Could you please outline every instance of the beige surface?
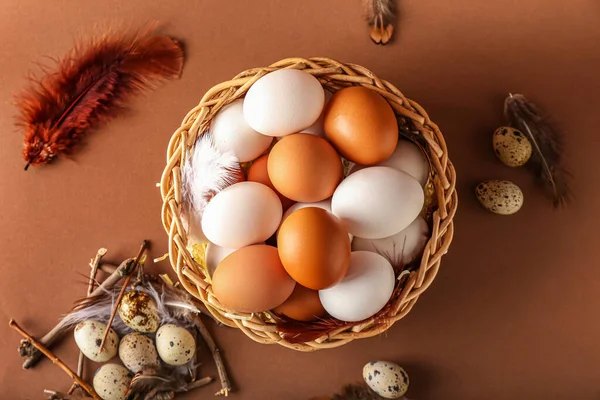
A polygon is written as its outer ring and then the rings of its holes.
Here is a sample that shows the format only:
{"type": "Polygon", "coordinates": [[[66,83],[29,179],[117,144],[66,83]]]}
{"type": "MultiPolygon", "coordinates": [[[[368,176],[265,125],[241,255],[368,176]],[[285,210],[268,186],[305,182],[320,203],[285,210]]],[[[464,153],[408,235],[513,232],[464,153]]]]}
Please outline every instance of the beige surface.
{"type": "MultiPolygon", "coordinates": [[[[209,87],[247,68],[264,65],[285,57],[322,55],[367,66],[423,105],[444,131],[452,159],[458,169],[460,203],[454,243],[438,277],[408,317],[383,336],[315,354],[301,354],[275,346],[261,347],[234,330],[217,330],[216,339],[223,348],[238,391],[232,399],[301,399],[336,391],[344,383],[360,380],[362,365],[369,360],[386,359],[401,363],[411,376],[410,398],[424,399],[594,399],[600,395],[598,387],[600,276],[597,266],[599,169],[593,162],[599,152],[597,99],[600,95],[599,15],[600,5],[596,0],[401,1],[402,21],[395,44],[379,48],[368,41],[357,0],[303,1],[70,1],[4,0],[0,5],[0,163],[0,272],[0,317],[6,321],[12,316],[33,334],[42,334],[85,288],[86,263],[100,245],[108,248],[111,260],[133,255],[143,237],[154,241],[153,256],[164,254],[166,239],[160,223],[160,196],[155,185],[163,168],[166,144],[173,130],[209,87]],[[166,31],[185,41],[188,57],[182,79],[132,102],[130,112],[92,135],[74,160],[22,172],[21,135],[14,127],[11,95],[24,85],[26,71],[35,69],[34,62],[66,52],[78,32],[90,32],[94,25],[124,21],[136,24],[155,18],[164,23],[166,31]],[[577,200],[570,208],[557,212],[538,194],[525,170],[511,170],[496,161],[491,149],[491,133],[502,122],[502,100],[508,91],[522,92],[546,107],[568,132],[568,164],[576,177],[577,200]],[[481,210],[471,192],[478,181],[493,178],[513,179],[525,191],[525,207],[513,217],[498,217],[481,210]]],[[[45,360],[35,371],[22,371],[16,350],[19,336],[0,324],[0,399],[40,399],[44,388],[65,390],[71,385],[66,375],[45,360]]],[[[74,342],[68,340],[56,350],[74,368],[77,359],[74,342]]],[[[217,384],[183,398],[210,398],[217,384]]],[[[215,375],[208,353],[204,353],[205,374],[215,375]]]]}

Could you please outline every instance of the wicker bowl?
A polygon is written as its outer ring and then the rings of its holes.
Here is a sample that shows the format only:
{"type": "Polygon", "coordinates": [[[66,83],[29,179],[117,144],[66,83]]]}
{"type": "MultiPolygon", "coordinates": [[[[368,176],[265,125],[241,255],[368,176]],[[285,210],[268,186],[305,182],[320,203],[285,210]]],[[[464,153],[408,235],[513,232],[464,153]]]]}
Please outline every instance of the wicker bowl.
{"type": "Polygon", "coordinates": [[[430,285],[438,272],[442,256],[448,251],[453,235],[453,219],[457,206],[457,194],[455,188],[455,170],[449,159],[445,141],[437,125],[430,120],[426,112],[420,105],[404,96],[398,89],[388,82],[379,78],[366,68],[353,64],[345,64],[326,58],[288,58],[275,63],[268,67],[251,69],[240,73],[231,80],[216,85],[207,92],[196,107],[189,112],[171,138],[167,151],[167,164],[162,175],[160,185],[163,202],[162,221],[169,238],[169,258],[181,284],[189,293],[204,303],[215,319],[228,326],[238,328],[255,341],[266,344],[276,343],[300,351],[310,351],[341,346],[355,339],[371,337],[387,330],[410,311],[419,297],[430,285]],[[300,69],[315,76],[327,90],[334,92],[350,85],[360,85],[376,91],[386,99],[395,111],[402,131],[409,132],[425,152],[430,162],[431,175],[425,190],[429,199],[425,212],[431,229],[431,236],[425,248],[421,261],[401,274],[392,298],[386,307],[376,315],[361,323],[330,325],[324,330],[318,326],[305,326],[307,334],[290,334],[282,329],[269,313],[242,314],[225,309],[214,295],[202,259],[193,256],[187,245],[187,234],[181,218],[182,202],[181,168],[197,138],[207,131],[211,120],[221,108],[239,98],[243,97],[252,84],[267,73],[284,68],[300,69]]]}

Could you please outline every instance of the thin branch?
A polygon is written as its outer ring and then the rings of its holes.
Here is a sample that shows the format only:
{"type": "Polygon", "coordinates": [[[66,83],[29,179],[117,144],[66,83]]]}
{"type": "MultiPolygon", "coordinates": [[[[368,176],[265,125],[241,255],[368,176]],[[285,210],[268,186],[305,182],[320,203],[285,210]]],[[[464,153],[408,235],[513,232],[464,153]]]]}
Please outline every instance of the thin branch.
{"type": "MultiPolygon", "coordinates": [[[[104,346],[108,336],[114,319],[121,301],[125,293],[125,291],[133,275],[131,274],[127,276],[127,277],[121,288],[119,295],[116,301],[109,320],[100,346],[100,352],[104,351],[104,346]]],[[[147,249],[149,245],[149,240],[144,240],[137,255],[134,260],[134,265],[132,271],[135,271],[139,265],[141,259],[143,255],[147,249]]]]}
{"type": "Polygon", "coordinates": [[[12,319],[9,322],[9,326],[18,332],[36,348],[58,366],[74,380],[84,390],[95,400],[101,400],[101,399],[90,385],[83,380],[47,348],[32,337],[25,331],[12,319]]]}
{"type": "MultiPolygon", "coordinates": [[[[97,296],[112,288],[125,277],[130,275],[133,270],[133,259],[124,260],[115,271],[102,282],[103,283],[91,293],[90,297],[97,296]]],[[[34,366],[41,357],[41,353],[27,341],[22,341],[19,350],[22,356],[26,358],[23,364],[23,369],[28,369],[34,366]]],[[[66,315],[63,319],[38,341],[44,346],[49,347],[63,334],[66,328],[66,315]]]]}
{"type": "Polygon", "coordinates": [[[221,356],[220,351],[213,339],[206,326],[199,315],[195,315],[193,319],[194,324],[200,333],[210,350],[217,368],[220,380],[222,389],[214,395],[218,396],[222,395],[227,397],[232,388],[227,373],[225,365],[221,356]]]}
{"type": "MultiPolygon", "coordinates": [[[[97,252],[96,256],[91,260],[90,265],[91,268],[86,295],[89,297],[93,291],[96,277],[99,267],[101,260],[105,256],[107,252],[107,248],[100,248],[97,252]]],[[[77,374],[81,378],[83,375],[84,368],[85,362],[85,357],[81,351],[79,351],[78,359],[77,374]]],[[[73,394],[74,392],[79,386],[75,381],[67,393],[69,395],[73,394]]]]}

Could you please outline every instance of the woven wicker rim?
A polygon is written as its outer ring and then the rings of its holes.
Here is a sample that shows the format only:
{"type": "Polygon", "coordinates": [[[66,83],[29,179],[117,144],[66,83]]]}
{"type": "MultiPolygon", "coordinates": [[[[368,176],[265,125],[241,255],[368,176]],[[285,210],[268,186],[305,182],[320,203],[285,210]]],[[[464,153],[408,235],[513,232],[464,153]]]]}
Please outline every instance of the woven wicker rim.
{"type": "Polygon", "coordinates": [[[345,64],[326,58],[287,58],[264,68],[255,68],[240,73],[231,80],[219,84],[208,90],[198,105],[189,112],[171,138],[167,151],[167,164],[162,174],[160,186],[163,201],[162,214],[162,223],[169,237],[169,258],[181,284],[190,294],[204,303],[215,318],[225,325],[238,328],[255,341],[265,344],[276,343],[298,351],[310,351],[341,346],[355,339],[371,337],[382,333],[410,312],[421,294],[429,287],[438,272],[442,256],[448,251],[453,235],[453,221],[458,201],[455,185],[456,181],[455,169],[449,159],[445,141],[437,125],[431,121],[423,108],[415,102],[407,98],[392,84],[379,78],[366,68],[353,64],[345,64]],[[281,337],[272,321],[264,314],[246,314],[233,312],[224,308],[213,294],[212,289],[204,274],[204,269],[196,263],[186,246],[187,235],[180,216],[182,204],[181,169],[188,151],[199,136],[206,131],[212,118],[221,108],[244,95],[253,83],[269,72],[287,68],[300,69],[316,77],[325,88],[333,92],[352,85],[367,87],[381,94],[389,103],[399,117],[423,138],[430,161],[435,198],[437,205],[432,215],[430,239],[425,248],[419,268],[411,272],[409,276],[401,281],[403,288],[384,318],[371,319],[356,325],[338,329],[310,342],[302,343],[291,343],[281,337]]]}

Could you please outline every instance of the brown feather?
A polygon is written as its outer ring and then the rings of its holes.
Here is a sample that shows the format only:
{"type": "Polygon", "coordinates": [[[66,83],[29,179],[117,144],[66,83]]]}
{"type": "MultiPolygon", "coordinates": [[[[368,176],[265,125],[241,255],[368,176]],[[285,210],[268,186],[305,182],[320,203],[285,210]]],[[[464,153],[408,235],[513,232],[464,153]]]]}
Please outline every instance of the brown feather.
{"type": "Polygon", "coordinates": [[[370,33],[371,39],[377,44],[387,44],[391,39],[396,21],[395,7],[394,6],[393,0],[363,0],[363,5],[366,12],[366,18],[371,28],[370,33]]]}
{"type": "Polygon", "coordinates": [[[351,384],[344,387],[341,393],[333,396],[332,400],[378,400],[383,399],[368,387],[362,384],[351,384]]]}
{"type": "Polygon", "coordinates": [[[185,391],[187,386],[185,378],[175,372],[165,370],[155,367],[145,367],[132,378],[127,392],[128,396],[139,395],[141,399],[148,400],[162,400],[173,399],[175,396],[175,392],[185,391]]]}
{"type": "Polygon", "coordinates": [[[179,77],[183,66],[183,50],[179,43],[167,36],[155,36],[151,28],[131,34],[112,33],[92,40],[88,44],[79,43],[62,60],[58,61],[56,71],[51,72],[44,69],[45,75],[39,79],[32,81],[32,85],[16,97],[20,115],[17,122],[24,128],[24,158],[28,166],[48,163],[58,156],[68,156],[87,131],[114,116],[124,105],[129,96],[142,90],[152,88],[162,81],[179,77]]]}
{"type": "Polygon", "coordinates": [[[567,204],[572,196],[569,186],[570,174],[562,165],[564,141],[563,134],[550,123],[548,117],[544,114],[521,94],[511,94],[505,101],[505,115],[510,125],[525,134],[531,142],[533,149],[532,156],[527,165],[535,175],[538,182],[544,189],[548,197],[552,199],[555,208],[567,204]]]}

